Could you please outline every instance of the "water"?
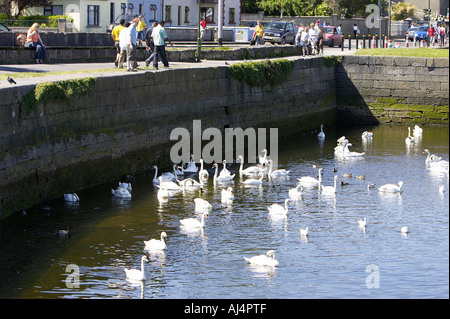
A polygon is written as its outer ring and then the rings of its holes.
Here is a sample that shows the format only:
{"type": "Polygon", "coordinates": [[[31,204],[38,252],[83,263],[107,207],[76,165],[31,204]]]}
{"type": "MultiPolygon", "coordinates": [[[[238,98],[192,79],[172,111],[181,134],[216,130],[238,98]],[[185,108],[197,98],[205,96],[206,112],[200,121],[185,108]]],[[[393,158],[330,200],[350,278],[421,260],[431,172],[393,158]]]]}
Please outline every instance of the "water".
{"type": "MultiPolygon", "coordinates": [[[[112,183],[77,193],[81,199],[79,205],[69,205],[58,199],[0,221],[0,297],[5,298],[449,298],[449,175],[432,173],[425,169],[424,147],[448,160],[449,128],[424,128],[424,136],[416,147],[406,148],[407,126],[379,126],[370,128],[374,133],[373,142],[362,144],[360,129],[333,134],[325,129],[327,139],[321,144],[316,138],[316,133],[297,136],[280,142],[279,167],[291,170],[289,179],[267,181],[260,187],[243,187],[236,175],[234,186],[235,198],[230,206],[220,204],[220,187],[214,188],[211,179],[203,194],[193,192],[181,193],[165,202],[158,201],[152,182],[153,174],[132,179],[132,200],[113,199],[109,190],[118,184],[112,183]],[[296,177],[318,175],[313,163],[324,169],[323,184],[333,184],[333,168],[337,168],[339,186],[335,197],[318,195],[317,191],[306,192],[302,201],[290,204],[287,219],[270,220],[267,207],[273,203],[283,204],[289,189],[296,185],[296,177]],[[200,216],[194,210],[193,199],[199,196],[208,200],[214,205],[203,232],[183,233],[179,226],[179,219],[200,216]],[[341,161],[333,155],[337,138],[344,134],[354,146],[352,150],[366,153],[363,159],[341,161]],[[270,249],[274,249],[280,265],[275,269],[250,266],[242,258],[266,253],[270,249]],[[161,255],[144,251],[144,240],[158,238],[161,231],[165,231],[169,238],[167,251],[161,255]],[[143,284],[127,281],[123,268],[140,268],[140,258],[145,253],[150,261],[145,264],[147,279],[143,284]],[[375,182],[377,187],[387,183],[396,183],[401,180],[405,183],[403,195],[380,195],[376,189],[367,190],[367,182],[375,182]],[[79,269],[79,288],[68,288],[66,279],[74,274],[67,265],[76,265],[79,269]],[[71,238],[55,236],[57,229],[72,227],[71,238]],[[299,235],[299,227],[309,227],[309,235],[306,239],[299,235]],[[366,217],[368,226],[365,230],[358,227],[357,220],[366,217]],[[400,225],[408,225],[410,232],[405,236],[400,233],[400,225]],[[445,185],[445,195],[438,193],[439,185],[445,185]],[[343,173],[353,173],[352,179],[342,177],[343,173]],[[355,177],[364,173],[367,179],[361,180],[355,177]],[[340,187],[341,180],[350,184],[340,187]]],[[[232,164],[229,169],[235,173],[240,165],[232,164]]]]}

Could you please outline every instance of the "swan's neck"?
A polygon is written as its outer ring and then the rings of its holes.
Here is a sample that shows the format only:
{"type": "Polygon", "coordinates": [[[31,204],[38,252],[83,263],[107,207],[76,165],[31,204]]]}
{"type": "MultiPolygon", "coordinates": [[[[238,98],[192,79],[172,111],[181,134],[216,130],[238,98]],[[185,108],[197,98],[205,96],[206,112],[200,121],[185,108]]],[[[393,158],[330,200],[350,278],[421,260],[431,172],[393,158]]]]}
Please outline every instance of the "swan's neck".
{"type": "Polygon", "coordinates": [[[155,172],[153,180],[155,181],[159,180],[157,178],[158,169],[156,165],[155,167],[155,172]]]}
{"type": "Polygon", "coordinates": [[[239,172],[242,173],[243,169],[243,158],[240,158],[241,160],[239,172]]]}
{"type": "Polygon", "coordinates": [[[200,171],[204,170],[203,169],[203,161],[204,160],[200,159],[201,166],[200,171]]]}
{"type": "Polygon", "coordinates": [[[335,190],[337,186],[337,180],[338,179],[334,178],[334,186],[335,190]]]}
{"type": "Polygon", "coordinates": [[[218,165],[215,165],[214,182],[215,181],[218,175],[218,165]]]}
{"type": "Polygon", "coordinates": [[[141,270],[143,276],[144,274],[144,260],[145,259],[141,258],[141,270]]]}
{"type": "Polygon", "coordinates": [[[161,233],[161,240],[164,244],[165,243],[164,238],[164,237],[161,233]]]}
{"type": "Polygon", "coordinates": [[[268,172],[269,176],[270,176],[273,170],[273,161],[270,161],[269,164],[269,174],[268,172]]]}

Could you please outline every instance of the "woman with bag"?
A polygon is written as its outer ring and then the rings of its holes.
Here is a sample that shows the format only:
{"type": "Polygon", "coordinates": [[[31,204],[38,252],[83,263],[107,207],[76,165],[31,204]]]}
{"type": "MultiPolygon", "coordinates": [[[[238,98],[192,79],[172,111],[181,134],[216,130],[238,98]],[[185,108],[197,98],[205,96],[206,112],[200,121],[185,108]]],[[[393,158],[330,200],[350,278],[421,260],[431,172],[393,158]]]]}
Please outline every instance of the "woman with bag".
{"type": "Polygon", "coordinates": [[[35,60],[36,63],[43,63],[42,60],[47,58],[46,57],[46,50],[42,40],[39,34],[39,25],[38,23],[34,23],[30,28],[27,33],[26,43],[25,41],[24,47],[29,48],[35,48],[36,51],[35,60]]]}
{"type": "Polygon", "coordinates": [[[263,40],[264,32],[264,28],[262,25],[260,20],[258,20],[257,23],[256,27],[255,25],[255,30],[253,36],[252,35],[252,40],[255,40],[255,44],[258,45],[263,45],[264,43],[264,38],[263,40]]]}

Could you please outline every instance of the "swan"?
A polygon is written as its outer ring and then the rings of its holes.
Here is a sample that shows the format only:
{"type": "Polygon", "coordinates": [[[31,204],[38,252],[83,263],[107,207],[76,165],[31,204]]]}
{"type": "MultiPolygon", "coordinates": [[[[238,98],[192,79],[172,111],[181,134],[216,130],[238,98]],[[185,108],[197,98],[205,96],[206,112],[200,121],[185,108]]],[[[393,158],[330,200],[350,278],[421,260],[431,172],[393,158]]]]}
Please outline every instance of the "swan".
{"type": "Polygon", "coordinates": [[[373,132],[364,131],[362,134],[362,138],[365,139],[372,139],[373,135],[373,132]]]}
{"type": "Polygon", "coordinates": [[[111,189],[112,196],[113,195],[117,197],[126,198],[130,198],[132,197],[130,192],[126,189],[126,188],[120,187],[116,189],[111,189]]]}
{"type": "Polygon", "coordinates": [[[300,228],[299,231],[301,236],[304,237],[308,235],[308,227],[307,227],[304,229],[300,228]]]}
{"type": "Polygon", "coordinates": [[[161,232],[160,239],[161,240],[153,239],[146,241],[144,241],[145,247],[147,249],[163,250],[167,248],[167,246],[164,239],[165,237],[166,239],[167,235],[165,232],[161,232]]]}
{"type": "Polygon", "coordinates": [[[273,171],[273,161],[271,158],[268,162],[270,166],[269,167],[269,171],[268,173],[269,177],[277,177],[286,176],[288,175],[290,171],[289,170],[287,171],[284,169],[280,169],[273,171]]]}
{"type": "Polygon", "coordinates": [[[336,193],[338,176],[336,174],[334,177],[334,186],[322,186],[321,182],[320,185],[319,190],[323,193],[332,194],[336,193]]]}
{"type": "Polygon", "coordinates": [[[194,201],[195,205],[195,209],[196,211],[203,210],[209,210],[213,207],[212,206],[208,201],[201,198],[195,198],[194,201]]]}
{"type": "Polygon", "coordinates": [[[440,172],[449,172],[449,162],[441,159],[441,157],[435,155],[430,153],[431,152],[427,149],[426,148],[423,152],[423,153],[427,153],[427,157],[425,161],[426,165],[427,168],[433,171],[440,172]]]}
{"type": "Polygon", "coordinates": [[[419,136],[423,134],[423,129],[418,126],[419,125],[415,125],[413,131],[413,135],[415,136],[419,136]]]}
{"type": "Polygon", "coordinates": [[[323,127],[324,127],[322,123],[320,126],[321,132],[319,132],[318,136],[317,134],[318,139],[325,139],[325,133],[323,131],[323,127]]]}
{"type": "Polygon", "coordinates": [[[231,176],[231,180],[235,175],[233,174],[232,176],[231,174],[227,168],[226,167],[226,162],[227,161],[223,160],[223,168],[219,174],[219,177],[224,178],[230,178],[231,176]]]}
{"type": "Polygon", "coordinates": [[[365,218],[363,219],[359,219],[358,222],[359,227],[366,227],[367,219],[365,218]]]}
{"type": "Polygon", "coordinates": [[[403,181],[399,181],[397,185],[391,184],[386,184],[378,188],[378,191],[381,192],[392,192],[390,193],[402,192],[403,181]]]}
{"type": "Polygon", "coordinates": [[[275,252],[274,250],[270,250],[265,254],[267,255],[262,255],[256,256],[249,258],[244,257],[244,259],[247,263],[256,265],[265,266],[269,266],[274,267],[279,265],[279,263],[275,258],[275,252]]]}
{"type": "Polygon", "coordinates": [[[259,155],[259,161],[260,165],[266,165],[268,164],[267,155],[267,149],[263,149],[261,152],[265,154],[263,156],[259,155]]]}
{"type": "Polygon", "coordinates": [[[189,162],[184,170],[184,172],[191,173],[196,173],[198,172],[198,168],[195,163],[194,159],[194,155],[192,154],[191,153],[191,158],[190,162],[189,162]]]}
{"type": "MultiPolygon", "coordinates": [[[[171,173],[164,173],[160,176],[162,179],[162,181],[166,182],[167,181],[171,181],[174,179],[175,175],[171,173]]],[[[157,177],[158,173],[158,168],[155,164],[153,167],[155,170],[155,172],[154,177],[152,181],[154,184],[158,184],[160,181],[160,179],[157,177]]]]}
{"type": "Polygon", "coordinates": [[[246,185],[261,185],[262,183],[263,178],[263,174],[259,174],[259,179],[255,179],[251,178],[243,181],[242,183],[246,185]]]}
{"type": "Polygon", "coordinates": [[[354,152],[349,150],[348,147],[353,146],[351,143],[346,143],[346,144],[343,149],[343,156],[346,157],[360,157],[365,155],[365,152],[360,153],[358,152],[354,152]]]}
{"type": "Polygon", "coordinates": [[[124,270],[126,274],[127,279],[132,280],[142,281],[146,279],[145,273],[144,270],[144,261],[148,261],[147,257],[144,254],[141,258],[141,270],[135,269],[131,269],[125,268],[124,270]]]}
{"type": "Polygon", "coordinates": [[[349,142],[348,139],[345,138],[345,136],[340,137],[337,141],[339,147],[340,146],[344,145],[349,142]]]}
{"type": "Polygon", "coordinates": [[[411,136],[411,129],[412,128],[408,127],[408,136],[405,140],[405,141],[408,145],[409,143],[413,143],[415,142],[415,138],[411,136]]]}
{"type": "Polygon", "coordinates": [[[278,204],[272,204],[272,205],[268,207],[269,213],[269,214],[274,215],[286,215],[288,212],[288,203],[291,203],[291,201],[288,197],[286,200],[285,198],[285,205],[284,207],[278,204]]]}
{"type": "Polygon", "coordinates": [[[199,179],[199,182],[198,182],[192,178],[187,178],[181,181],[178,181],[179,185],[183,187],[184,188],[203,188],[204,184],[202,179],[199,179]]]}
{"type": "Polygon", "coordinates": [[[167,199],[171,197],[171,194],[169,190],[165,189],[159,189],[157,193],[157,198],[161,200],[167,199]]]}
{"type": "Polygon", "coordinates": [[[226,190],[224,189],[221,190],[221,199],[222,203],[226,202],[230,200],[234,199],[234,195],[232,187],[228,187],[226,190]]]}
{"type": "Polygon", "coordinates": [[[189,218],[180,220],[181,226],[191,229],[203,228],[205,224],[204,221],[205,218],[208,218],[208,214],[209,213],[205,212],[202,214],[201,221],[196,220],[198,219],[193,218],[189,218]]]}
{"type": "Polygon", "coordinates": [[[440,185],[438,191],[439,189],[439,193],[441,194],[444,194],[445,190],[445,186],[444,185],[440,185]]]}
{"type": "Polygon", "coordinates": [[[239,155],[236,159],[241,161],[240,166],[239,172],[242,176],[242,174],[248,175],[252,175],[261,173],[265,173],[267,170],[267,168],[263,168],[256,166],[252,166],[248,167],[245,169],[243,169],[244,159],[242,155],[239,155]]]}
{"type": "Polygon", "coordinates": [[[203,168],[203,159],[200,159],[200,163],[201,165],[199,173],[199,179],[206,181],[209,177],[209,174],[207,170],[203,168]]]}
{"type": "Polygon", "coordinates": [[[291,198],[295,198],[299,197],[303,195],[304,188],[303,185],[299,184],[297,187],[290,189],[288,193],[291,198]]]}
{"type": "Polygon", "coordinates": [[[318,188],[321,182],[323,168],[319,168],[318,173],[319,173],[319,177],[318,181],[316,178],[310,176],[306,176],[299,178],[297,178],[298,182],[305,187],[310,188],[318,188]]]}
{"type": "Polygon", "coordinates": [[[170,181],[163,181],[163,177],[161,175],[159,178],[160,183],[157,187],[160,189],[167,190],[184,190],[186,185],[184,183],[184,188],[183,188],[174,182],[170,181]]]}
{"type": "Polygon", "coordinates": [[[64,194],[64,200],[68,202],[79,202],[79,198],[77,194],[75,193],[71,193],[73,194],[64,194]]]}
{"type": "Polygon", "coordinates": [[[132,188],[131,183],[128,183],[120,182],[119,181],[118,186],[121,187],[125,188],[131,192],[132,190],[132,188]]]}
{"type": "Polygon", "coordinates": [[[405,234],[409,232],[408,227],[406,225],[402,225],[400,230],[401,232],[401,233],[405,234]]]}
{"type": "Polygon", "coordinates": [[[182,165],[180,166],[178,166],[174,165],[174,171],[176,172],[176,176],[181,175],[179,176],[184,176],[184,173],[185,171],[182,165]]]}
{"type": "Polygon", "coordinates": [[[231,182],[235,175],[228,175],[224,174],[223,176],[218,176],[218,165],[219,164],[215,163],[213,164],[213,168],[215,168],[215,173],[213,178],[214,184],[217,182],[222,183],[231,182]]]}

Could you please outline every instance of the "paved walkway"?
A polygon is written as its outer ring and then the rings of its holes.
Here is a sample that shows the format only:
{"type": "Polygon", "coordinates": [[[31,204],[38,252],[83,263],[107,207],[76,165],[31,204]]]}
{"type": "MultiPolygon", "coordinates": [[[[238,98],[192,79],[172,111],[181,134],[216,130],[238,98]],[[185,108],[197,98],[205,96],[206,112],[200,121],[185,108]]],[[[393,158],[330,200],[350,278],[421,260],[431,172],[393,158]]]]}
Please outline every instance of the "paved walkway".
{"type": "MultiPolygon", "coordinates": [[[[126,72],[126,69],[118,69],[114,67],[114,62],[102,63],[54,63],[30,64],[0,65],[0,74],[7,74],[17,81],[17,85],[27,85],[46,82],[94,76],[98,77],[102,76],[125,75],[136,74],[140,72],[163,72],[168,69],[163,67],[161,63],[158,71],[153,70],[151,66],[147,68],[144,61],[138,61],[140,64],[139,71],[135,73],[126,72]],[[34,72],[38,76],[21,78],[20,73],[34,72]],[[82,71],[79,73],[75,73],[55,75],[51,74],[46,75],[46,73],[53,72],[66,72],[82,71]],[[111,69],[107,71],[103,70],[111,69]]],[[[214,67],[227,64],[230,65],[243,62],[242,60],[203,60],[200,62],[169,62],[172,69],[179,68],[195,68],[214,67]]],[[[324,56],[339,55],[354,55],[355,49],[349,50],[345,47],[344,51],[337,47],[333,48],[326,47],[324,50],[324,56]]],[[[0,89],[12,85],[5,80],[0,80],[0,89]]],[[[295,59],[299,58],[298,56],[286,57],[287,59],[295,59]]],[[[316,56],[309,56],[308,59],[316,56]]]]}

